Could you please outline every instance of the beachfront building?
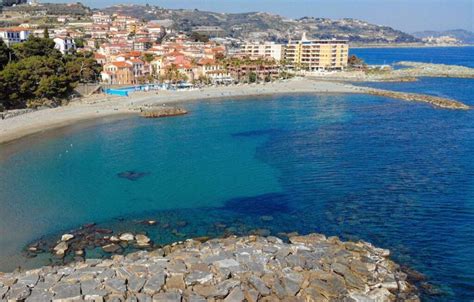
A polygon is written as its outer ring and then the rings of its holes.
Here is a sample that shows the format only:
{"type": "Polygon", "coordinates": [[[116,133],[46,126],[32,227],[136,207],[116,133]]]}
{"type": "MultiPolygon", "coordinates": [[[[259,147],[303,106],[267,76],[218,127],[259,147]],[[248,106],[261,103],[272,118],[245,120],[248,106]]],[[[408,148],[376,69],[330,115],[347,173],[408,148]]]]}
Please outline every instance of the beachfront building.
{"type": "Polygon", "coordinates": [[[134,68],[132,63],[120,61],[105,64],[103,70],[101,74],[102,80],[105,83],[113,85],[129,85],[134,83],[134,68]]]}
{"type": "Polygon", "coordinates": [[[6,28],[0,28],[0,39],[3,40],[6,45],[9,46],[26,41],[29,37],[30,31],[28,28],[20,27],[8,27],[6,28]]]}
{"type": "Polygon", "coordinates": [[[240,81],[247,79],[251,74],[255,74],[257,80],[263,80],[265,81],[277,78],[279,75],[279,64],[267,62],[266,64],[262,64],[255,62],[256,63],[251,63],[234,66],[229,66],[228,70],[233,79],[240,81]]]}
{"type": "Polygon", "coordinates": [[[250,42],[241,45],[241,53],[253,59],[260,58],[267,58],[272,59],[278,62],[278,61],[282,60],[284,52],[284,45],[280,44],[277,44],[273,42],[256,42],[254,43],[250,42]]]}
{"type": "Polygon", "coordinates": [[[198,67],[197,70],[198,79],[203,79],[208,81],[213,84],[220,84],[231,83],[234,81],[229,72],[226,68],[214,60],[213,59],[203,58],[197,64],[198,67]]]}
{"type": "Polygon", "coordinates": [[[349,48],[348,46],[348,42],[344,40],[311,40],[307,39],[304,33],[302,39],[298,41],[289,41],[285,48],[284,57],[287,67],[295,69],[301,69],[313,72],[314,71],[328,71],[343,70],[347,65],[349,48]]]}

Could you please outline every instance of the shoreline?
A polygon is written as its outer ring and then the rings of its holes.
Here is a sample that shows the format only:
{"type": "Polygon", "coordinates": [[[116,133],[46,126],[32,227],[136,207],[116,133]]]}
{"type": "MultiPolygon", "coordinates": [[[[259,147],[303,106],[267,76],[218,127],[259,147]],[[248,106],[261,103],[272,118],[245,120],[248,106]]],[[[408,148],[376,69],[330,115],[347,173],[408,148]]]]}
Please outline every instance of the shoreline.
{"type": "Polygon", "coordinates": [[[74,102],[66,106],[35,111],[3,120],[0,120],[0,144],[8,143],[25,137],[54,129],[68,126],[79,122],[120,115],[139,115],[139,107],[144,106],[152,106],[170,104],[182,104],[193,101],[206,100],[233,99],[288,94],[308,93],[321,94],[344,94],[348,93],[363,94],[366,88],[338,82],[315,81],[304,79],[293,79],[283,82],[278,82],[263,84],[232,86],[208,87],[199,90],[181,91],[136,92],[127,98],[100,95],[82,99],[81,101],[74,102]]]}
{"type": "Polygon", "coordinates": [[[121,115],[139,115],[141,109],[151,106],[183,104],[193,101],[246,98],[251,97],[260,97],[289,94],[362,94],[383,96],[406,101],[422,102],[439,108],[452,109],[468,109],[470,107],[455,100],[443,99],[440,107],[438,97],[422,94],[410,95],[388,90],[384,91],[385,96],[371,87],[356,86],[344,81],[302,78],[295,78],[290,80],[261,84],[209,87],[195,90],[183,91],[166,91],[134,92],[129,98],[103,95],[88,97],[65,106],[49,109],[34,111],[0,121],[0,145],[15,141],[28,136],[90,120],[121,115]]]}

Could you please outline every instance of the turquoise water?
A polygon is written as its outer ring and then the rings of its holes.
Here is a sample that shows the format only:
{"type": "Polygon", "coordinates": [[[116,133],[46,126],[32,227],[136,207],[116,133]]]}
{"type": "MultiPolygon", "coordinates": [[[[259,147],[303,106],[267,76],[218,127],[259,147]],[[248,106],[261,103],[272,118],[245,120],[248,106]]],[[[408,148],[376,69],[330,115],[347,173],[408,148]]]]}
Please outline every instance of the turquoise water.
{"type": "MultiPolygon", "coordinates": [[[[47,258],[25,259],[17,254],[26,244],[45,234],[57,235],[86,223],[95,222],[115,230],[145,230],[155,242],[164,243],[187,237],[231,233],[321,232],[349,239],[362,239],[392,250],[395,260],[422,271],[440,292],[437,296],[425,296],[426,300],[453,301],[471,301],[474,297],[474,166],[472,158],[474,147],[474,116],[472,111],[437,110],[426,105],[364,95],[288,95],[240,100],[203,101],[186,104],[190,115],[164,119],[107,119],[28,138],[16,144],[1,145],[0,157],[0,270],[10,270],[19,265],[26,267],[49,263],[47,258]],[[116,175],[125,171],[143,173],[141,178],[130,180],[116,175]],[[161,227],[148,228],[137,222],[143,219],[156,219],[161,227]]],[[[379,87],[427,93],[455,98],[474,106],[474,80],[442,79],[423,79],[414,83],[370,84],[379,87]]],[[[94,251],[86,251],[89,257],[98,256],[94,251]]]]}

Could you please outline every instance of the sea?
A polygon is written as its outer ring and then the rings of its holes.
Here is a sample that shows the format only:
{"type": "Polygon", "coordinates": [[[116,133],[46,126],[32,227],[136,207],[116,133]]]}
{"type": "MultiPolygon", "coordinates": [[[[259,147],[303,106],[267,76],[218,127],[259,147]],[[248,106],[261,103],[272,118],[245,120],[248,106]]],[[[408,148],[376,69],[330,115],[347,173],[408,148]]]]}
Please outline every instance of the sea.
{"type": "MultiPolygon", "coordinates": [[[[48,131],[0,146],[0,271],[10,271],[18,267],[30,268],[51,263],[48,255],[26,258],[22,252],[27,245],[44,236],[57,239],[62,234],[87,223],[96,223],[101,227],[121,231],[146,231],[155,243],[164,244],[191,237],[254,234],[283,236],[291,231],[305,234],[314,232],[338,236],[345,240],[363,240],[391,250],[394,261],[425,274],[430,288],[422,294],[425,301],[473,301],[474,292],[474,111],[458,111],[433,108],[429,105],[367,95],[333,94],[329,95],[291,94],[240,99],[205,100],[182,104],[190,113],[185,116],[162,119],[145,119],[137,117],[106,118],[48,131]],[[143,225],[142,220],[156,220],[158,224],[152,227],[143,225]]],[[[474,47],[452,48],[397,48],[355,49],[350,51],[371,64],[390,64],[406,60],[470,66],[474,68],[474,47]]],[[[474,79],[423,78],[412,83],[368,83],[374,87],[422,93],[456,99],[474,106],[474,79]]],[[[96,249],[86,251],[86,257],[106,257],[96,249]]]]}

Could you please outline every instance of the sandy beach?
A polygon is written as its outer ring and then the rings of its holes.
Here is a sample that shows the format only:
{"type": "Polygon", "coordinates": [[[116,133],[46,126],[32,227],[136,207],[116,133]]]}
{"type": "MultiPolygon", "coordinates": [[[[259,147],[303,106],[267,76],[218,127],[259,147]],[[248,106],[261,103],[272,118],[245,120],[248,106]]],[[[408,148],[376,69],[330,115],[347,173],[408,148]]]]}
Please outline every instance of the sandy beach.
{"type": "Polygon", "coordinates": [[[6,119],[0,121],[0,143],[8,142],[25,136],[60,127],[74,124],[78,122],[115,115],[136,114],[139,107],[148,105],[182,103],[188,101],[243,97],[250,96],[259,96],[292,93],[314,93],[318,94],[333,93],[365,93],[366,89],[348,84],[335,82],[318,81],[306,79],[290,79],[292,80],[270,83],[232,86],[208,87],[201,89],[185,91],[156,91],[131,93],[130,97],[120,97],[100,95],[82,99],[71,103],[67,106],[41,110],[6,119]]]}

